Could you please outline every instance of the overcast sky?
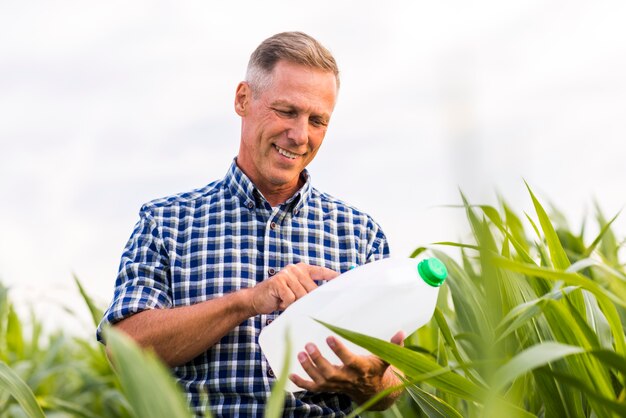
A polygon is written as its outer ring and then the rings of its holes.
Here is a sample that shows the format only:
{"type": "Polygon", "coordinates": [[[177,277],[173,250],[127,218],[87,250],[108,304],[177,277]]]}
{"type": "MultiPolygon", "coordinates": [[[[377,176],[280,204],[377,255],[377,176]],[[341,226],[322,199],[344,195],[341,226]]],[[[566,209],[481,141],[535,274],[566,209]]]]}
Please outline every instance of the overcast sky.
{"type": "MultiPolygon", "coordinates": [[[[110,300],[121,251],[132,230],[142,202],[198,187],[223,176],[238,149],[239,121],[232,106],[236,84],[243,78],[249,54],[263,39],[283,30],[301,30],[315,36],[334,53],[341,68],[342,90],[325,142],[310,169],[314,185],[370,213],[386,230],[394,255],[408,255],[417,245],[462,238],[464,229],[462,212],[440,206],[460,203],[459,188],[475,203],[494,203],[497,190],[519,211],[532,208],[522,179],[526,179],[544,201],[551,201],[569,215],[575,227],[595,197],[610,217],[626,204],[624,158],[626,131],[626,3],[618,1],[437,1],[320,1],[305,4],[285,1],[243,2],[175,1],[38,1],[2,0],[0,12],[0,280],[13,286],[15,298],[59,319],[53,307],[60,303],[84,313],[70,276],[74,271],[103,306],[110,300]]],[[[617,224],[618,234],[623,237],[626,223],[622,217],[617,224]]]]}

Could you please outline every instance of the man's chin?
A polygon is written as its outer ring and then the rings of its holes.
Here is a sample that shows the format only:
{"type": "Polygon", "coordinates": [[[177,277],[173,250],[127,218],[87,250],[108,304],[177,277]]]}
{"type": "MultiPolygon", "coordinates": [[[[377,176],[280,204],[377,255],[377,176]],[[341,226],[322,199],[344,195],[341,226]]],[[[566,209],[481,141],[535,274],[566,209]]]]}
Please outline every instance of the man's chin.
{"type": "Polygon", "coordinates": [[[271,178],[273,183],[278,185],[283,184],[287,184],[291,182],[296,178],[298,178],[301,172],[302,172],[302,168],[293,166],[294,167],[288,167],[274,166],[269,173],[269,178],[271,178]]]}
{"type": "Polygon", "coordinates": [[[277,188],[281,188],[288,187],[291,185],[299,183],[300,175],[303,170],[291,170],[287,171],[280,170],[283,172],[274,172],[269,178],[270,184],[277,188]]]}

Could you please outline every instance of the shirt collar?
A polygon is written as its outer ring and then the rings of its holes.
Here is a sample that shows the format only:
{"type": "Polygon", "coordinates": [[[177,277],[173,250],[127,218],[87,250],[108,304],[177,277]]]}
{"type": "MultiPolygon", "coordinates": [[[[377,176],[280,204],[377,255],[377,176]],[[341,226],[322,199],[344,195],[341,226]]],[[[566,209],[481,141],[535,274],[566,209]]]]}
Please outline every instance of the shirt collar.
{"type": "MultiPolygon", "coordinates": [[[[251,209],[260,204],[269,205],[257,188],[241,169],[237,166],[235,157],[224,178],[224,182],[234,196],[238,196],[245,207],[251,209]]],[[[284,203],[281,206],[291,211],[296,215],[308,200],[311,193],[311,177],[306,169],[300,174],[305,180],[304,185],[291,197],[284,203]]]]}

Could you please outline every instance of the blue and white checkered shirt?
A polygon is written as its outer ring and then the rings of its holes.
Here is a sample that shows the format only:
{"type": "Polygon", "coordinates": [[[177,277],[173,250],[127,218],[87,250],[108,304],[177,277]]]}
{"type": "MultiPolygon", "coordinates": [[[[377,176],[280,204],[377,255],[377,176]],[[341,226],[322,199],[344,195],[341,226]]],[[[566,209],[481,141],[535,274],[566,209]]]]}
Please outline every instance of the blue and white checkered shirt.
{"type": "MultiPolygon", "coordinates": [[[[254,286],[290,264],[302,262],[344,272],[354,265],[359,265],[388,256],[389,248],[381,228],[367,215],[326,194],[321,193],[311,186],[309,173],[303,172],[307,182],[294,196],[280,206],[272,208],[234,161],[224,179],[197,190],[152,201],[141,208],[140,218],[123,252],[113,300],[97,330],[99,340],[104,323],[114,323],[143,310],[191,305],[254,286]]],[[[275,377],[259,348],[258,341],[259,332],[281,312],[249,318],[223,337],[218,343],[185,365],[173,368],[173,372],[186,392],[193,411],[201,417],[208,404],[213,414],[220,417],[261,417],[275,377]]],[[[343,394],[300,392],[286,395],[284,417],[338,417],[347,415],[352,408],[350,399],[343,394]]]]}

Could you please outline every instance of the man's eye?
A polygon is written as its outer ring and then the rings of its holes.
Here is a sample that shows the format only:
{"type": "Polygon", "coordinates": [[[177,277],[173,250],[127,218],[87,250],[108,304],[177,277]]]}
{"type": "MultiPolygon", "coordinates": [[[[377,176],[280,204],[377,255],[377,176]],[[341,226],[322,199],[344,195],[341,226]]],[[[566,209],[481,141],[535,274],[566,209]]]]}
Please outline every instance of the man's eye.
{"type": "Polygon", "coordinates": [[[326,126],[326,122],[322,119],[314,118],[313,117],[310,121],[313,126],[320,127],[326,126]]]}
{"type": "Polygon", "coordinates": [[[293,117],[295,114],[295,112],[291,110],[274,109],[280,116],[287,117],[293,117]]]}

